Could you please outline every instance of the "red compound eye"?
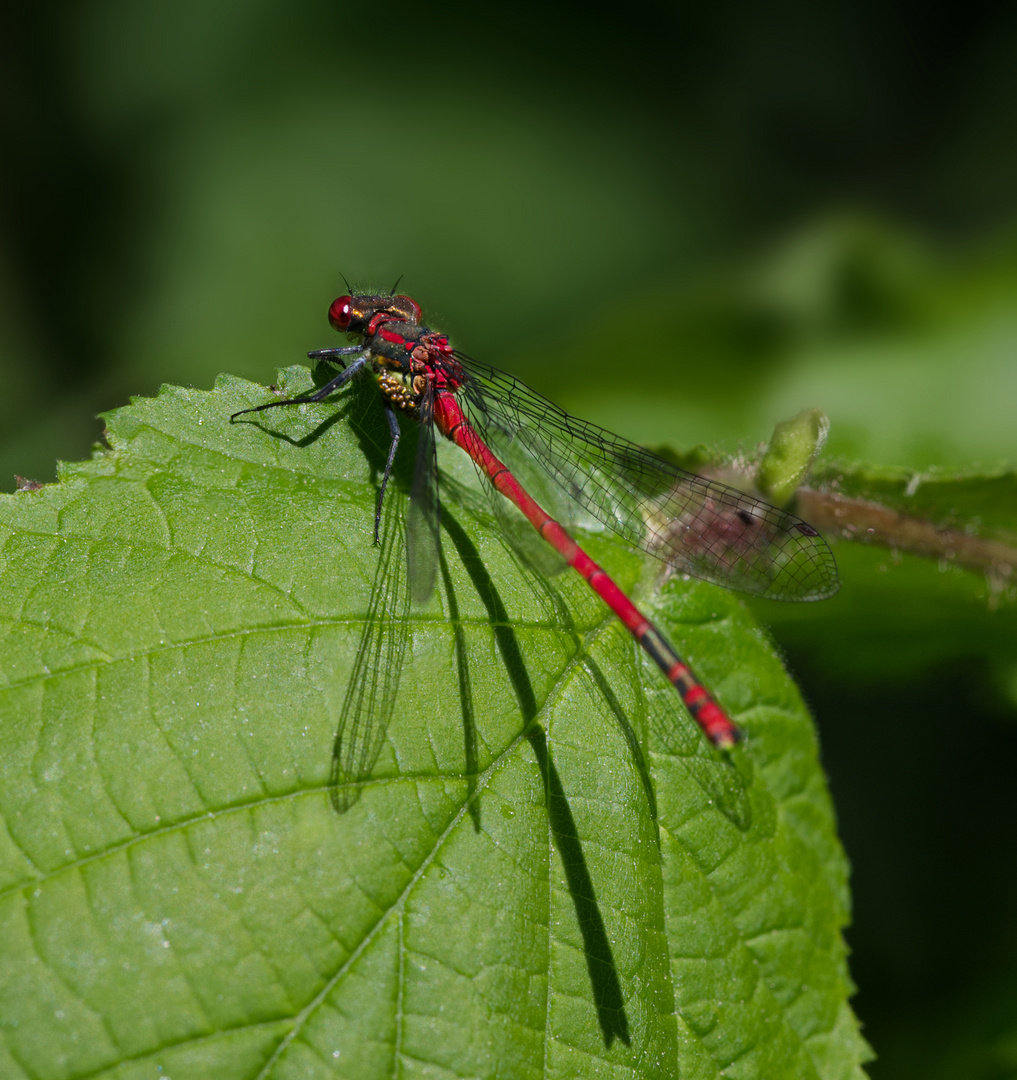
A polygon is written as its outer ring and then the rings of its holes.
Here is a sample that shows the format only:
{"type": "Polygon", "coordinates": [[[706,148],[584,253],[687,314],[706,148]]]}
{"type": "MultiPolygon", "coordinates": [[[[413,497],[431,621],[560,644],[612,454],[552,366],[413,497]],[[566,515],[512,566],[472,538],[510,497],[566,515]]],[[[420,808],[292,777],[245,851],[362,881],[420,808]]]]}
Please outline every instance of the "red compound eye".
{"type": "Polygon", "coordinates": [[[352,318],[352,296],[346,295],[338,298],[331,304],[328,317],[331,324],[337,331],[344,331],[349,328],[352,318]]]}

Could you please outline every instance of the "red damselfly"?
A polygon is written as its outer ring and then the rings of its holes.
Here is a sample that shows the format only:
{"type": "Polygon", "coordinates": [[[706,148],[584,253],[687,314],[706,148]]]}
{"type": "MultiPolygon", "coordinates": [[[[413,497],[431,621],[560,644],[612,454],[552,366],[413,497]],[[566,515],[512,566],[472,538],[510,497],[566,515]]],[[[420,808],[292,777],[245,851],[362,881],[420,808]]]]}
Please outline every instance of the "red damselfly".
{"type": "MultiPolygon", "coordinates": [[[[439,516],[435,430],[466,452],[495,490],[521,511],[538,533],[612,610],[673,686],[710,743],[729,750],[739,738],[738,728],[663,635],[554,517],[545,511],[503,459],[521,463],[531,473],[533,464],[550,480],[560,503],[579,517],[584,511],[632,544],[666,561],[678,571],[751,594],[782,600],[818,600],[832,595],[839,585],[833,553],[814,528],[789,513],[724,484],[687,472],[633,443],[569,414],[512,376],[470,358],[451,345],[446,336],[422,326],[420,305],[405,295],[342,295],[331,304],[328,317],[335,330],[357,336],[357,344],[312,351],[309,358],[343,369],[313,393],[242,410],[231,418],[282,406],[323,401],[359,374],[374,373],[391,439],[378,495],[373,538],[378,542],[384,498],[400,438],[399,412],[419,423],[420,435],[406,526],[408,583],[413,601],[424,603],[433,591],[438,566],[439,516]]],[[[358,669],[365,664],[386,659],[378,627],[369,623],[340,723],[333,783],[357,785],[370,772],[394,703],[401,652],[388,653],[389,669],[380,675],[358,669]]]]}

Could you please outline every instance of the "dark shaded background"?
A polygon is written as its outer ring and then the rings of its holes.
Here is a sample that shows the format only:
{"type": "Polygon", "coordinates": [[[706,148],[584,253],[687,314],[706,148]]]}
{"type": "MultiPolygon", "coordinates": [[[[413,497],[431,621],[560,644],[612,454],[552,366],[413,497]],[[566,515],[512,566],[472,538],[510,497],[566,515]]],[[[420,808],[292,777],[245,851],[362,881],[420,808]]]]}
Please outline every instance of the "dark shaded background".
{"type": "MultiPolygon", "coordinates": [[[[92,416],[169,381],[209,386],[220,369],[270,382],[276,366],[300,362],[304,350],[333,343],[323,313],[343,281],[387,287],[395,277],[468,352],[517,372],[576,411],[644,442],[753,447],[778,419],[815,404],[832,417],[831,452],[920,469],[1013,463],[1017,388],[1017,8],[984,2],[949,7],[857,2],[629,6],[349,4],[309,0],[180,0],[172,4],[35,2],[6,5],[0,27],[3,127],[0,475],[53,479],[55,458],[83,458],[102,429],[92,416]]],[[[1017,1077],[1017,861],[1013,858],[1017,680],[1013,604],[989,605],[983,581],[945,581],[938,568],[840,547],[846,587],[836,600],[804,614],[763,607],[817,715],[845,843],[854,865],[856,1008],[878,1053],[872,1077],[1017,1077]]]]}

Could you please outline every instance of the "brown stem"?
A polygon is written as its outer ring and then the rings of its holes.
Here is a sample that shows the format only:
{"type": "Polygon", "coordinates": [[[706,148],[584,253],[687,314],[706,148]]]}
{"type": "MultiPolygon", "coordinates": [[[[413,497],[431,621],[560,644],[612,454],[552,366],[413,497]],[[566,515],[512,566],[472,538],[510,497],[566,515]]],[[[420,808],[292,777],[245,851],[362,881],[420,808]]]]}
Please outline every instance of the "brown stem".
{"type": "Polygon", "coordinates": [[[902,513],[877,503],[802,486],[797,493],[797,513],[820,530],[851,540],[877,544],[937,559],[945,559],[969,568],[984,571],[1006,582],[1010,580],[1017,565],[1017,548],[1007,543],[975,537],[953,529],[939,528],[927,520],[902,513]]]}

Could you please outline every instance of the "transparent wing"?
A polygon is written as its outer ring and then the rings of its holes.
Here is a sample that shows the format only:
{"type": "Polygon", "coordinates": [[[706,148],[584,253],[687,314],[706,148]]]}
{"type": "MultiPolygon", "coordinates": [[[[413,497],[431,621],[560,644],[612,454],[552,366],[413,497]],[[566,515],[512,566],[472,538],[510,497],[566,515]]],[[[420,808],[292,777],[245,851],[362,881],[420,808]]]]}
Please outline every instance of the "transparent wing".
{"type": "Polygon", "coordinates": [[[433,592],[437,575],[439,540],[439,506],[436,449],[433,418],[433,390],[430,385],[419,410],[418,444],[407,524],[407,557],[410,591],[413,601],[418,604],[426,603],[433,592]]]}
{"type": "Polygon", "coordinates": [[[334,808],[341,814],[359,799],[362,783],[369,775],[378,756],[395,706],[409,629],[409,593],[406,586],[403,521],[400,501],[389,498],[384,508],[378,562],[373,583],[370,604],[346,692],[334,743],[330,783],[330,791],[334,808]]]}
{"type": "Polygon", "coordinates": [[[496,451],[534,462],[571,501],[631,543],[691,575],[744,592],[775,599],[803,601],[827,598],[839,588],[835,559],[829,547],[816,530],[797,517],[724,484],[695,475],[611,432],[572,416],[512,376],[456,352],[467,376],[461,393],[469,420],[496,451]]]}

